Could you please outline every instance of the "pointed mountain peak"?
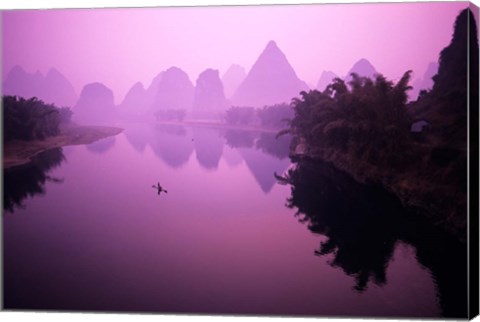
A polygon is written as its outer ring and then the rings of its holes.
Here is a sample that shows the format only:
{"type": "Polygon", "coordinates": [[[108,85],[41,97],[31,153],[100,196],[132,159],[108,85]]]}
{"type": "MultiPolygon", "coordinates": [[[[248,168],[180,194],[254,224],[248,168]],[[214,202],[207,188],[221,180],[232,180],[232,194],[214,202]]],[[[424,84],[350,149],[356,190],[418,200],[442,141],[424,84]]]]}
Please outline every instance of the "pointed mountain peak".
{"type": "Polygon", "coordinates": [[[260,56],[261,57],[269,57],[269,58],[277,56],[281,56],[286,58],[284,54],[281,50],[277,45],[275,41],[271,40],[271,42],[270,40],[260,56]]]}
{"type": "Polygon", "coordinates": [[[361,59],[355,63],[352,69],[359,68],[367,68],[372,70],[376,70],[375,69],[371,63],[367,59],[363,58],[361,59]]]}
{"type": "Polygon", "coordinates": [[[61,79],[63,81],[67,81],[66,77],[59,71],[55,68],[53,67],[49,69],[46,75],[46,78],[53,78],[59,80],[57,79],[61,79]]]}
{"type": "Polygon", "coordinates": [[[25,70],[19,65],[15,65],[7,74],[5,78],[5,80],[8,84],[8,82],[19,77],[25,77],[27,74],[25,70]]]}
{"type": "Polygon", "coordinates": [[[135,89],[136,90],[144,90],[144,86],[142,82],[139,81],[137,82],[132,86],[131,90],[135,89]]]}
{"type": "Polygon", "coordinates": [[[254,106],[258,107],[285,102],[290,102],[292,98],[298,95],[300,91],[307,89],[308,87],[304,82],[299,79],[284,53],[282,52],[274,41],[270,41],[250,70],[246,77],[232,96],[232,101],[235,105],[244,106],[254,106]]]}
{"type": "Polygon", "coordinates": [[[356,73],[358,75],[362,77],[373,77],[377,72],[374,66],[367,59],[363,58],[361,59],[355,63],[348,73],[346,79],[350,79],[352,73],[356,73]]]}
{"type": "Polygon", "coordinates": [[[279,50],[279,49],[275,41],[274,40],[270,40],[267,45],[266,48],[266,49],[275,50],[275,49],[278,50],[279,50]]]}
{"type": "Polygon", "coordinates": [[[62,74],[54,67],[52,67],[48,70],[47,75],[52,74],[62,74]]]}
{"type": "Polygon", "coordinates": [[[20,65],[16,65],[8,72],[11,73],[21,73],[25,74],[26,72],[20,65]]]}
{"type": "Polygon", "coordinates": [[[336,74],[331,71],[323,71],[317,83],[317,84],[316,88],[323,91],[333,80],[334,79],[338,77],[336,74]]]}
{"type": "Polygon", "coordinates": [[[241,72],[245,73],[245,68],[240,65],[236,64],[232,64],[232,66],[231,64],[225,73],[226,74],[231,71],[243,71],[241,72]]]}

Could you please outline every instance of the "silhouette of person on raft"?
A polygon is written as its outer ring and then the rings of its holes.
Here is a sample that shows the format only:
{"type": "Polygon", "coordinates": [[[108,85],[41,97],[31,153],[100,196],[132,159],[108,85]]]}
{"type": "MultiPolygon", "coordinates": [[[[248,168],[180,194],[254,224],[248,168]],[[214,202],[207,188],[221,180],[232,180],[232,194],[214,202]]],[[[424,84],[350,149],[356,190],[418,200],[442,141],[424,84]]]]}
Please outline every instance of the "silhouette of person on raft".
{"type": "Polygon", "coordinates": [[[157,185],[152,185],[153,188],[157,189],[157,193],[159,196],[161,192],[169,193],[168,192],[168,191],[163,188],[160,184],[161,183],[157,182],[157,185]]]}

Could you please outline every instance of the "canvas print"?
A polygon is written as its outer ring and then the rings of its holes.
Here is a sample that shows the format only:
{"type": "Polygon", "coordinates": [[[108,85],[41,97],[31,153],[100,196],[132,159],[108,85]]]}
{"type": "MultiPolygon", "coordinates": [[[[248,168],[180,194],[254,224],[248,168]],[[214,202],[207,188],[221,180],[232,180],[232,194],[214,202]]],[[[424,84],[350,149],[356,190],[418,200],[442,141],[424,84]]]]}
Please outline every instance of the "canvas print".
{"type": "Polygon", "coordinates": [[[2,133],[3,147],[2,284],[3,310],[336,317],[469,318],[478,313],[478,125],[479,93],[478,8],[468,2],[444,2],[229,6],[22,10],[2,10],[2,133]]]}

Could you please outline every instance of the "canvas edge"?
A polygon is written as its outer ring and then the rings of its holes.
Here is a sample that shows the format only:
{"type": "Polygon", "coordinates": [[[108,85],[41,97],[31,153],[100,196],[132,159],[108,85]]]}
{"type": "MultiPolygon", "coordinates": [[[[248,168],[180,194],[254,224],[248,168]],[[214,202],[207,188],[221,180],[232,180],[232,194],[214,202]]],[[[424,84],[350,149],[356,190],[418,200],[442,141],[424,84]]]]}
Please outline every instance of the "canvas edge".
{"type": "MultiPolygon", "coordinates": [[[[468,90],[469,94],[468,101],[468,154],[469,152],[468,163],[469,174],[468,183],[468,203],[469,207],[468,212],[468,282],[468,318],[472,319],[479,314],[479,130],[479,97],[472,90],[476,83],[477,88],[479,83],[478,77],[479,71],[472,70],[472,59],[469,49],[468,56],[468,90]]],[[[474,3],[470,2],[469,7],[476,18],[477,30],[477,34],[472,37],[479,39],[478,26],[479,8],[474,3]]],[[[472,26],[469,22],[468,27],[472,26]]],[[[471,39],[471,35],[467,39],[471,39]]]]}

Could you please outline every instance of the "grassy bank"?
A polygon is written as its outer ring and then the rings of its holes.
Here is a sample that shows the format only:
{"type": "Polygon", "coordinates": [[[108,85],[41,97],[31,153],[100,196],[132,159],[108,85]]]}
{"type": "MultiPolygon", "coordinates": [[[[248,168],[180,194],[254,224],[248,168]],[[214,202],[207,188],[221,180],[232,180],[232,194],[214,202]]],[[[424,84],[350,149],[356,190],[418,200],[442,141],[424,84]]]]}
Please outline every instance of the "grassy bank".
{"type": "Polygon", "coordinates": [[[4,147],[3,164],[4,169],[28,163],[34,156],[41,152],[54,148],[71,145],[76,145],[89,144],[101,139],[121,133],[123,129],[114,127],[94,126],[83,126],[67,125],[60,127],[60,133],[54,136],[48,137],[42,140],[22,141],[24,140],[15,140],[5,143],[4,147]]]}

